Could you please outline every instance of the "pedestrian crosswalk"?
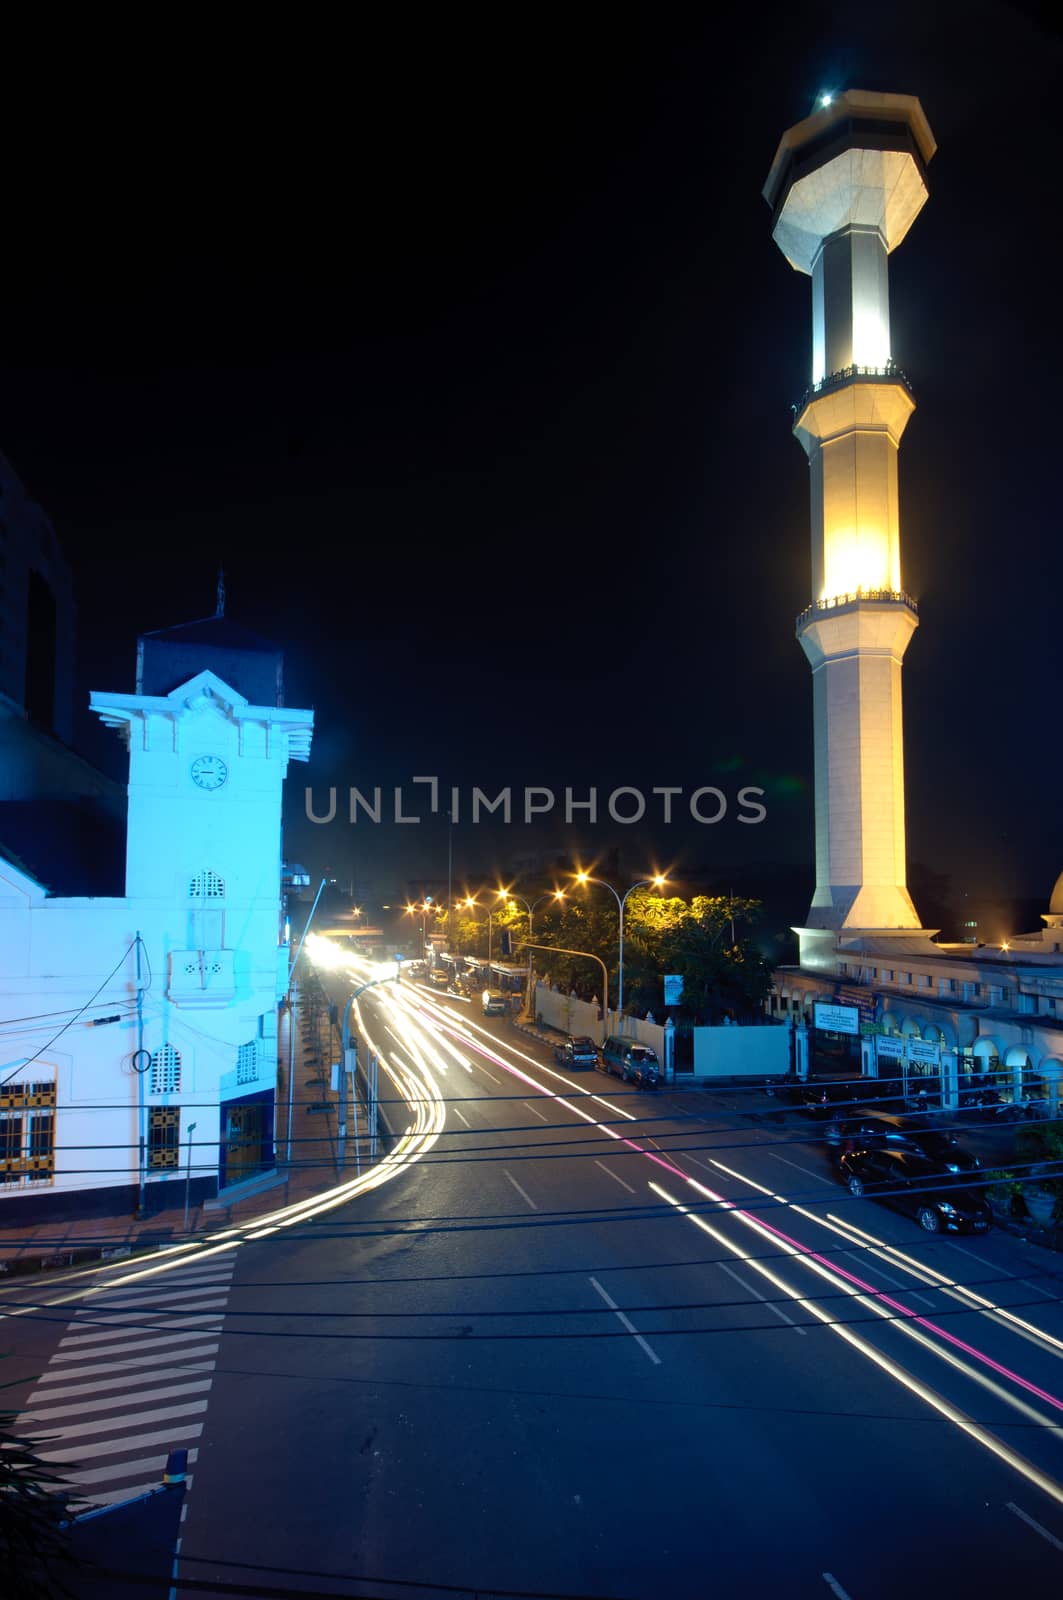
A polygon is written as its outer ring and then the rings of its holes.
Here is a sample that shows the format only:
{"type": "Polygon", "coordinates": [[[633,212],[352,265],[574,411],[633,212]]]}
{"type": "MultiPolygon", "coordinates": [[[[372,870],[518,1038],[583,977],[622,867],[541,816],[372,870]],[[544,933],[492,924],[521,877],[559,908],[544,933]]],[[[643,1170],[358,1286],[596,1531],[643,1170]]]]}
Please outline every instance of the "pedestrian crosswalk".
{"type": "Polygon", "coordinates": [[[114,1504],[159,1486],[169,1450],[187,1448],[190,1484],[203,1426],[235,1260],[234,1253],[188,1262],[172,1270],[86,1295],[20,1414],[18,1431],[38,1441],[38,1453],[71,1485],[79,1509],[114,1504]]]}

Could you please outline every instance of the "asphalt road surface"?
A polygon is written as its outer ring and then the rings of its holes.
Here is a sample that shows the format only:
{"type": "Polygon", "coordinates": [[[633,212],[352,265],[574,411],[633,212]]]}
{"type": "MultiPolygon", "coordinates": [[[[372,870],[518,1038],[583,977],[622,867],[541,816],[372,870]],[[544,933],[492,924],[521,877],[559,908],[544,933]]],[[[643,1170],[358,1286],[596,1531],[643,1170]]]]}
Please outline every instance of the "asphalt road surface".
{"type": "Polygon", "coordinates": [[[1058,1591],[1063,1580],[1063,1284],[1057,1259],[1003,1235],[946,1240],[836,1184],[815,1128],[766,1130],[705,1113],[698,1091],[637,1092],[592,1070],[561,1073],[546,1050],[472,1005],[409,984],[364,996],[359,1022],[382,1055],[381,1089],[403,1133],[388,1180],[327,1209],[213,1240],[169,1271],[107,1290],[105,1325],[93,1335],[79,1284],[49,1287],[68,1307],[8,1320],[6,1338],[39,1375],[26,1393],[29,1412],[49,1411],[72,1352],[109,1349],[107,1373],[79,1374],[103,1400],[104,1429],[65,1443],[85,1473],[107,1469],[107,1417],[132,1417],[105,1383],[164,1371],[163,1388],[210,1385],[138,1402],[151,1434],[194,1427],[195,1458],[178,1571],[215,1593],[431,1596],[835,1597],[868,1600],[1058,1591]],[[162,1293],[194,1291],[199,1276],[207,1301],[175,1318],[162,1293]],[[127,1318],[126,1344],[105,1331],[127,1318]]]}

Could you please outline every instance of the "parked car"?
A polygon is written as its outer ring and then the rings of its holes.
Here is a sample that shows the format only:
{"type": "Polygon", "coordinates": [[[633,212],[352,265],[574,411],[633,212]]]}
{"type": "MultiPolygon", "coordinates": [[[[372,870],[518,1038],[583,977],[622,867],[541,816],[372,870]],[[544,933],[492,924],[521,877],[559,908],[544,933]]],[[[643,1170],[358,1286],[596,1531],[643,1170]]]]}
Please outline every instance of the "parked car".
{"type": "Polygon", "coordinates": [[[508,997],[503,993],[484,991],[482,999],[483,1015],[488,1016],[500,1015],[505,1016],[509,1014],[509,1004],[508,997]]]}
{"type": "Polygon", "coordinates": [[[954,1173],[972,1171],[982,1167],[979,1157],[963,1147],[955,1136],[928,1116],[918,1114],[900,1115],[872,1110],[847,1118],[835,1118],[824,1132],[826,1142],[842,1152],[882,1147],[893,1149],[909,1149],[930,1159],[938,1171],[954,1173]]]}
{"type": "Polygon", "coordinates": [[[450,984],[450,976],[445,970],[439,969],[432,969],[428,974],[428,980],[432,986],[441,990],[446,990],[450,984]]]}
{"type": "Polygon", "coordinates": [[[606,1072],[620,1077],[626,1082],[636,1082],[640,1087],[649,1088],[658,1086],[661,1074],[660,1064],[656,1054],[651,1048],[631,1039],[615,1036],[606,1039],[601,1052],[601,1065],[606,1072]]]}
{"type": "Polygon", "coordinates": [[[934,1162],[912,1150],[881,1148],[843,1153],[838,1164],[838,1174],[854,1197],[867,1196],[916,1219],[927,1233],[953,1232],[970,1233],[987,1231],[991,1225],[991,1214],[983,1192],[962,1186],[955,1176],[943,1174],[934,1162]]]}
{"type": "Polygon", "coordinates": [[[571,1036],[559,1044],[555,1049],[555,1060],[560,1064],[572,1067],[597,1067],[599,1063],[599,1050],[595,1042],[587,1036],[571,1036]]]}

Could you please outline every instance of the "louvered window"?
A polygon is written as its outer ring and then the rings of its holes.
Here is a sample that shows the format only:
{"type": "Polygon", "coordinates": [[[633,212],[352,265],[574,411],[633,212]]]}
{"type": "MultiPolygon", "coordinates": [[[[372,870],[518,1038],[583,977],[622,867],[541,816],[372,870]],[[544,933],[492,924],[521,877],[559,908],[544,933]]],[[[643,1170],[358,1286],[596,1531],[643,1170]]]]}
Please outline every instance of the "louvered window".
{"type": "Polygon", "coordinates": [[[150,1092],[154,1094],[179,1092],[181,1085],[181,1060],[179,1052],[171,1045],[164,1045],[153,1054],[151,1061],[150,1092]]]}
{"type": "Polygon", "coordinates": [[[223,878],[217,873],[212,870],[202,870],[191,879],[189,885],[189,897],[198,900],[216,900],[223,899],[225,895],[225,884],[223,878]]]}
{"type": "Polygon", "coordinates": [[[258,1081],[259,1071],[259,1058],[257,1041],[252,1041],[239,1047],[237,1055],[237,1084],[247,1084],[258,1081]]]}

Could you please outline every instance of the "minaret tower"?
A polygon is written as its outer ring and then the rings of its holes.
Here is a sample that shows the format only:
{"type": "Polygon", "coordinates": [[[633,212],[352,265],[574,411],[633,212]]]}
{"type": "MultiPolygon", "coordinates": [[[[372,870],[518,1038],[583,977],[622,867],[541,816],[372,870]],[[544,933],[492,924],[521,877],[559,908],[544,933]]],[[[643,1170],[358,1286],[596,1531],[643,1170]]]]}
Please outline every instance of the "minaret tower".
{"type": "Polygon", "coordinates": [[[901,576],[897,461],[899,442],[915,404],[906,380],[891,358],[887,256],[904,238],[928,196],[924,170],[937,147],[919,102],[912,96],[850,91],[822,99],[816,112],[784,133],[763,192],[774,213],[773,237],[792,267],[812,277],[812,382],[797,411],[794,431],[807,454],[811,476],[812,600],[797,621],[797,636],[812,668],[814,696],[816,886],[806,929],[799,930],[802,965],[830,965],[835,946],[853,937],[918,932],[921,926],[906,886],[901,680],[901,660],[918,623],[915,602],[904,592],[901,576]]]}

